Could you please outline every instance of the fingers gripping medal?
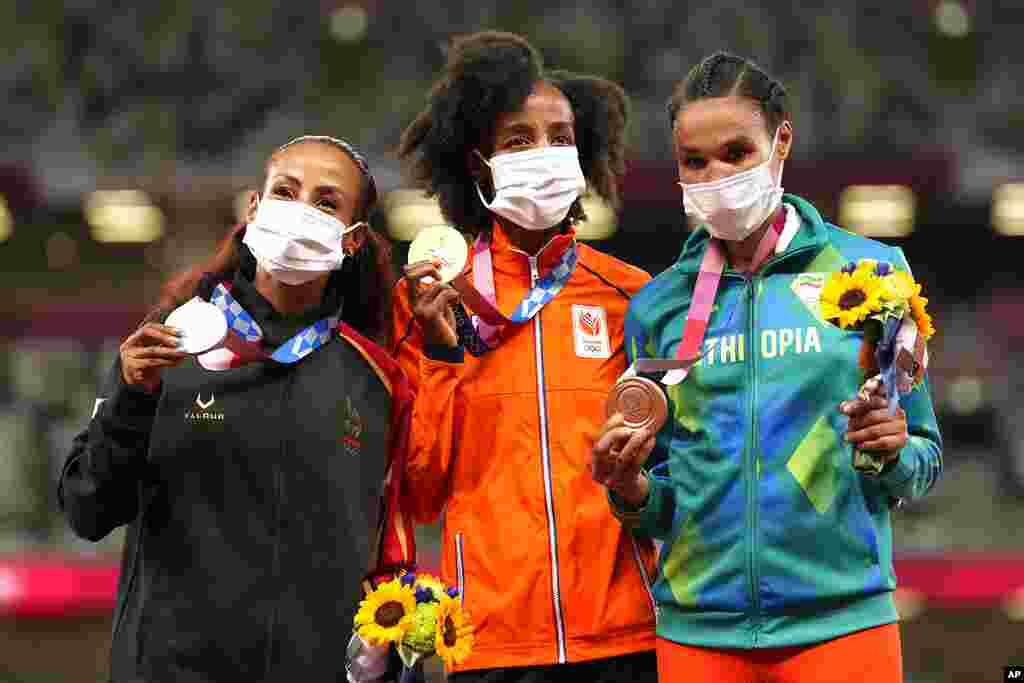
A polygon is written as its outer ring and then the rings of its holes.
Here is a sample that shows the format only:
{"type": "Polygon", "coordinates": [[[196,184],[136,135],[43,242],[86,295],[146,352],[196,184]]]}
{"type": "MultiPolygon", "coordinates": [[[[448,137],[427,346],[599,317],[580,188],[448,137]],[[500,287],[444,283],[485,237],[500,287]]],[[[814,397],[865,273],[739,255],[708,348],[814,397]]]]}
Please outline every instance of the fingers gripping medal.
{"type": "Polygon", "coordinates": [[[178,328],[181,332],[179,350],[191,355],[200,355],[220,346],[229,332],[224,314],[214,305],[196,297],[176,309],[167,317],[165,324],[171,327],[178,328]]]}

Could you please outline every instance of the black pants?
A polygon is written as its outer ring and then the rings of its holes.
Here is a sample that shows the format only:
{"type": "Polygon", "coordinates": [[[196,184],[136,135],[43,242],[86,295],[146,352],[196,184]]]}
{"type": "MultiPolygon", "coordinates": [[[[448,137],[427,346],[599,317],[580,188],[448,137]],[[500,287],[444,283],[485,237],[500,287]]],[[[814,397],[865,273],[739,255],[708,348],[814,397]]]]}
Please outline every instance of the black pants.
{"type": "Polygon", "coordinates": [[[474,670],[449,675],[448,679],[449,683],[657,683],[657,667],[655,650],[604,659],[575,663],[545,666],[474,670]]]}

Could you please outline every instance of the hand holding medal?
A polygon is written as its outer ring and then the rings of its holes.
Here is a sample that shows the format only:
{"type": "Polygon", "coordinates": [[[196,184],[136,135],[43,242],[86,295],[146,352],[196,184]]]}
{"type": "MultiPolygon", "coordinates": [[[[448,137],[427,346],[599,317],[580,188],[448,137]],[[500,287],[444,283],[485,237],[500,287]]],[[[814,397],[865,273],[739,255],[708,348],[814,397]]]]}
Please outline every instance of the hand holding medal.
{"type": "Polygon", "coordinates": [[[407,264],[403,269],[409,288],[413,315],[418,320],[427,343],[452,348],[458,345],[455,319],[450,305],[459,299],[459,294],[449,283],[463,271],[468,255],[468,249],[465,239],[458,231],[447,226],[434,226],[421,231],[410,245],[407,264]]]}

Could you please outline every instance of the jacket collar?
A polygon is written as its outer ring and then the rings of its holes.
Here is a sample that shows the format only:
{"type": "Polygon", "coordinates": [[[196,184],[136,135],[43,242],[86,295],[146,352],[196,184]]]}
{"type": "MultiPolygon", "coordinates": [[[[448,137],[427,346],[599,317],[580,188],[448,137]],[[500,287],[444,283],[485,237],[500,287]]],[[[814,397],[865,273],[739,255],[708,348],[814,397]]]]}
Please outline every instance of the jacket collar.
{"type": "MultiPolygon", "coordinates": [[[[492,257],[495,269],[505,272],[524,272],[529,277],[529,255],[519,249],[512,244],[499,222],[495,220],[491,232],[491,247],[492,257]]],[[[545,244],[537,255],[538,272],[542,275],[557,265],[561,258],[574,242],[576,235],[574,228],[568,227],[562,232],[554,236],[545,244]]]]}
{"type": "MultiPolygon", "coordinates": [[[[794,208],[802,224],[783,253],[771,257],[767,262],[769,266],[792,256],[797,253],[816,253],[828,243],[828,235],[826,225],[819,212],[807,201],[795,195],[785,193],[782,202],[794,208]]],[[[683,272],[698,273],[710,236],[705,226],[701,225],[689,237],[684,244],[683,249],[674,267],[683,272]]]]}

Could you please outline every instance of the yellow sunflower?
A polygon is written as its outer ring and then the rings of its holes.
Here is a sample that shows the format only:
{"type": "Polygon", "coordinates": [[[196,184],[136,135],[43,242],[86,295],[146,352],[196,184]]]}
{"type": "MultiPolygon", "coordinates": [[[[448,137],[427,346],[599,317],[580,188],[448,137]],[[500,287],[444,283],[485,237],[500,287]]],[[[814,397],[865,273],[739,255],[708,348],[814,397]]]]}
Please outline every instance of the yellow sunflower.
{"type": "Polygon", "coordinates": [[[864,321],[868,316],[881,310],[880,294],[881,290],[881,279],[866,269],[859,268],[852,273],[839,271],[833,272],[822,291],[820,300],[822,316],[827,320],[834,320],[844,330],[864,321]]]}
{"type": "Polygon", "coordinates": [[[445,596],[441,599],[437,615],[437,626],[435,647],[437,655],[443,659],[447,668],[460,663],[468,657],[472,650],[475,638],[472,624],[467,613],[463,609],[457,600],[445,596]]]}
{"type": "Polygon", "coordinates": [[[915,295],[920,293],[921,287],[909,274],[903,271],[894,271],[881,279],[881,285],[880,296],[883,301],[888,302],[905,302],[915,295]]]}
{"type": "Polygon", "coordinates": [[[911,297],[909,302],[912,314],[918,328],[919,333],[927,340],[935,333],[935,330],[931,316],[926,310],[928,299],[916,294],[911,297]]]}
{"type": "Polygon", "coordinates": [[[411,625],[416,608],[415,595],[412,586],[404,586],[397,578],[380,585],[367,595],[361,603],[355,619],[355,623],[358,635],[370,645],[382,645],[392,642],[400,642],[406,632],[411,625]]]}

